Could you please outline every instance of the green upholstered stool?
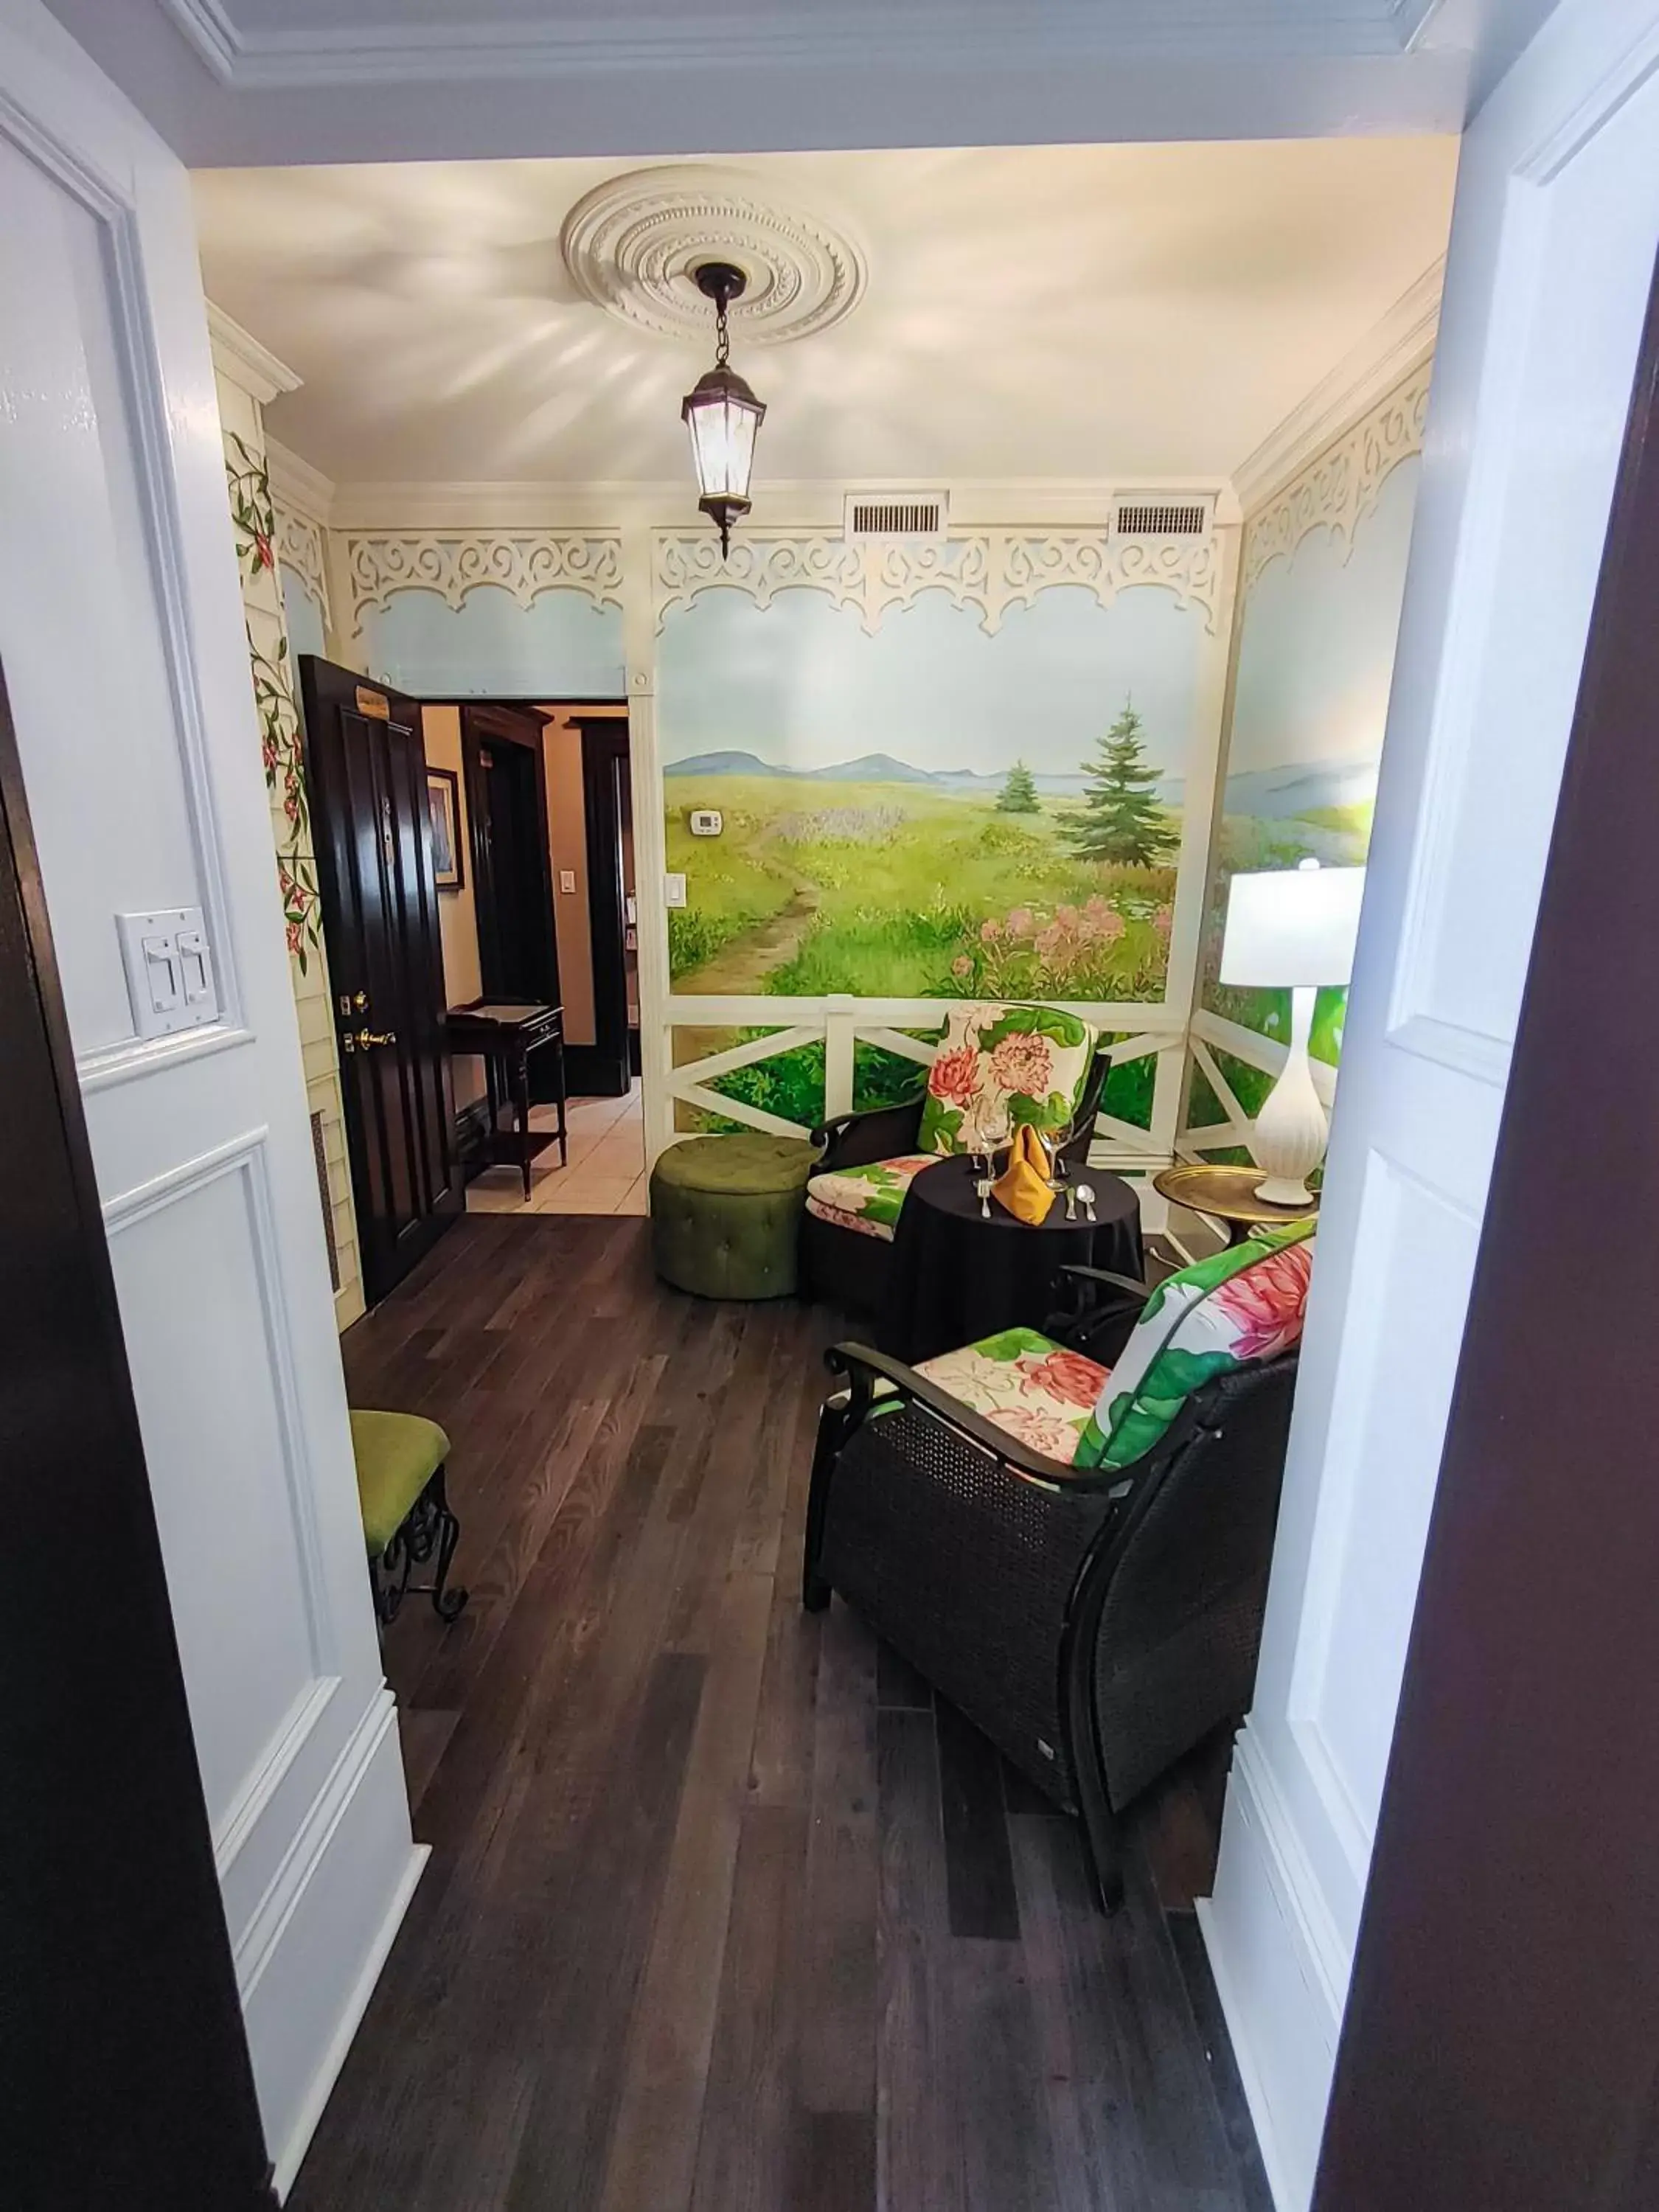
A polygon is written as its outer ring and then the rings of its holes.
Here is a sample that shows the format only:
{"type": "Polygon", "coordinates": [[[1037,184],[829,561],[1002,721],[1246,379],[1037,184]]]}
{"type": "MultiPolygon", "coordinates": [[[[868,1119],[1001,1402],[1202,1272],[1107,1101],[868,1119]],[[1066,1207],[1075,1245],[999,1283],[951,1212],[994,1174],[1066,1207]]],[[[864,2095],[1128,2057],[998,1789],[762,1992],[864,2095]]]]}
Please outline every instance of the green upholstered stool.
{"type": "Polygon", "coordinates": [[[393,1619],[410,1588],[431,1595],[434,1609],[446,1622],[453,1620],[467,1601],[467,1590],[446,1587],[460,1526],[447,1502],[443,1474],[451,1443],[441,1426],[422,1417],[394,1412],[353,1409],[350,1422],[362,1521],[377,1617],[386,1625],[393,1619]],[[433,1581],[410,1585],[411,1568],[436,1559],[433,1581]]]}
{"type": "Polygon", "coordinates": [[[653,1256],[658,1275],[675,1286],[704,1297],[756,1301],[791,1295],[797,1288],[797,1248],[805,1185],[817,1156],[810,1143],[759,1133],[700,1136],[676,1143],[659,1157],[651,1175],[650,1199],[653,1256]]]}

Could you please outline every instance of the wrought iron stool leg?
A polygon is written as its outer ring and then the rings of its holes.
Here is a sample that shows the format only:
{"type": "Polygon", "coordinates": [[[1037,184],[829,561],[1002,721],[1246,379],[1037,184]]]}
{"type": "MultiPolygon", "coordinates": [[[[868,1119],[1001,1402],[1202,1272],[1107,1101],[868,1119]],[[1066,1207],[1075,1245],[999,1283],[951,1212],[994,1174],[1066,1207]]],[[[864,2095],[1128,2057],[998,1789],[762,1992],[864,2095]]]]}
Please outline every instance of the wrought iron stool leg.
{"type": "Polygon", "coordinates": [[[446,1624],[454,1621],[468,1601],[470,1592],[465,1588],[447,1589],[447,1577],[460,1534],[459,1522],[447,1503],[444,1468],[441,1466],[435,1472],[428,1490],[434,1503],[437,1543],[437,1565],[434,1582],[430,1586],[434,1609],[446,1624]]]}

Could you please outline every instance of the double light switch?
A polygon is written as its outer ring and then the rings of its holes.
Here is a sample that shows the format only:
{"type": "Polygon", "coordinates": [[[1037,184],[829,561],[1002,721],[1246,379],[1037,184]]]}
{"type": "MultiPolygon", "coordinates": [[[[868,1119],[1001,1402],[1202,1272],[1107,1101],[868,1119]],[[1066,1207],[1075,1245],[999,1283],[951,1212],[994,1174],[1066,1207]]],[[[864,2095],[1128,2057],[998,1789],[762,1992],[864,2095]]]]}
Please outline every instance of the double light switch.
{"type": "Polygon", "coordinates": [[[119,915],[116,919],[136,1030],[140,1037],[153,1037],[210,1023],[218,1018],[219,1007],[211,955],[202,908],[179,908],[119,915]]]}

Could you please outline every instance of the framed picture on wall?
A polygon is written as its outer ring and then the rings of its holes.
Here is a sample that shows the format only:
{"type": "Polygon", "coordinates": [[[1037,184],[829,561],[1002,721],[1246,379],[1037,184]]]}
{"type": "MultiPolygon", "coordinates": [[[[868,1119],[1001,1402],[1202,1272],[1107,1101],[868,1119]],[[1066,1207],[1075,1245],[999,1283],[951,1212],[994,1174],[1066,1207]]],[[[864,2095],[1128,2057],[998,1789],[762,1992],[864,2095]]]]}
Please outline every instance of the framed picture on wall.
{"type": "Polygon", "coordinates": [[[455,771],[428,766],[427,770],[435,885],[439,890],[459,890],[465,883],[459,824],[459,779],[455,771]]]}

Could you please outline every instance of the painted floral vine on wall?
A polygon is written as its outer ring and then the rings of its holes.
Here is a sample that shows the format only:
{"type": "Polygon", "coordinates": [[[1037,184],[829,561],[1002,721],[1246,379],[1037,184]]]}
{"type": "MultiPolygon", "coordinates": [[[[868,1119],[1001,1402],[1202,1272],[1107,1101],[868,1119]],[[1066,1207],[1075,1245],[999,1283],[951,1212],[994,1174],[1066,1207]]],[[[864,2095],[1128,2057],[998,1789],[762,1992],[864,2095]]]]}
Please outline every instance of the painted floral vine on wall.
{"type": "MultiPolygon", "coordinates": [[[[299,714],[294,699],[286,635],[277,635],[273,653],[260,650],[251,622],[245,626],[260,732],[262,766],[272,799],[276,865],[289,950],[302,975],[321,948],[321,921],[301,745],[299,714]]],[[[256,583],[268,573],[275,584],[274,517],[266,467],[237,433],[227,434],[226,472],[240,567],[245,582],[256,583]]]]}

